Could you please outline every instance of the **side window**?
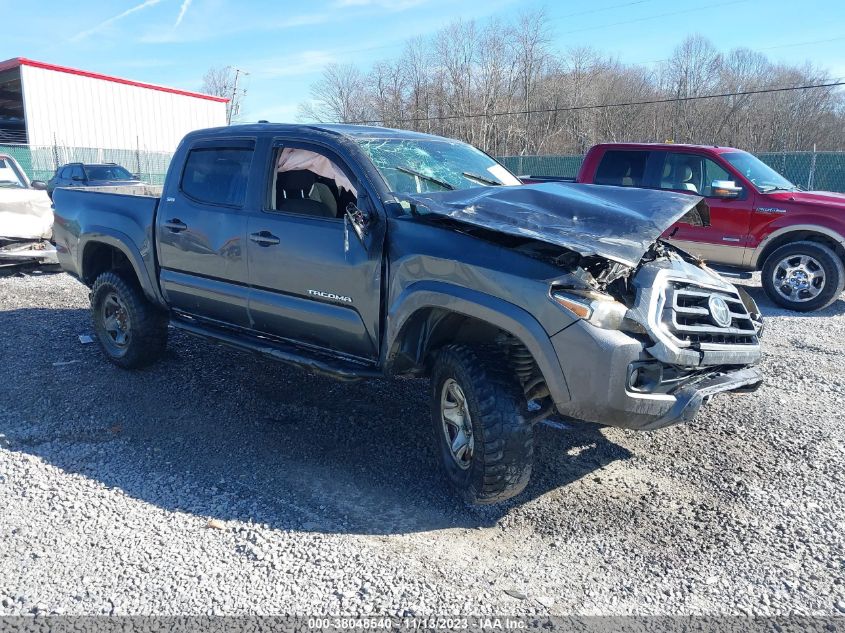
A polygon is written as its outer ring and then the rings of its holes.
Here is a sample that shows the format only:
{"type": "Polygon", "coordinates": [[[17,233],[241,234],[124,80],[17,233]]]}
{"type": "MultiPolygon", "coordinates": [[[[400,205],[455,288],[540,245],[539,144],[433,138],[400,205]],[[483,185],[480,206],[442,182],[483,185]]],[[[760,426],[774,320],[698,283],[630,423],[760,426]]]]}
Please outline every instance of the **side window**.
{"type": "Polygon", "coordinates": [[[665,156],[660,182],[660,188],[669,190],[686,191],[702,195],[704,179],[704,158],[692,154],[667,152],[665,156]]]}
{"type": "Polygon", "coordinates": [[[66,166],[61,169],[59,176],[59,178],[66,180],[69,180],[71,176],[72,171],[71,167],[66,166]]]}
{"type": "Polygon", "coordinates": [[[85,176],[84,171],[81,165],[77,165],[72,167],[71,177],[80,181],[85,181],[85,176]]]}
{"type": "Polygon", "coordinates": [[[246,198],[248,175],[254,150],[247,148],[233,148],[213,147],[193,149],[188,154],[182,176],[180,187],[183,193],[194,200],[204,203],[229,206],[243,206],[246,198]]]}
{"type": "Polygon", "coordinates": [[[342,219],[348,204],[357,204],[358,194],[358,184],[356,179],[340,160],[332,154],[310,149],[290,147],[278,148],[274,154],[273,173],[269,195],[269,210],[332,219],[342,219]]]}
{"type": "Polygon", "coordinates": [[[712,195],[712,183],[715,181],[734,181],[734,177],[729,174],[729,172],[715,162],[709,159],[704,159],[704,169],[705,177],[702,191],[703,195],[708,197],[712,195]]]}
{"type": "Polygon", "coordinates": [[[731,180],[728,172],[713,161],[704,157],[685,153],[666,153],[661,175],[660,189],[683,191],[689,191],[706,197],[712,195],[712,181],[717,180],[731,180]]]}
{"type": "Polygon", "coordinates": [[[648,151],[634,151],[612,150],[605,152],[597,169],[594,180],[596,184],[607,185],[639,187],[643,186],[643,182],[648,155],[648,151]]]}

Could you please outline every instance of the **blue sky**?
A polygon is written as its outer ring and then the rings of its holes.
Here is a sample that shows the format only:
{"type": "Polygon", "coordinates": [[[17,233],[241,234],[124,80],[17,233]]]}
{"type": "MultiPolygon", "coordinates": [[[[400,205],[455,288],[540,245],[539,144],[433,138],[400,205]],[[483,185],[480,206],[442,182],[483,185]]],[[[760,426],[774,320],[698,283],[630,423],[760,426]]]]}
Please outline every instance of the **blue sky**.
{"type": "Polygon", "coordinates": [[[17,56],[190,90],[199,89],[203,73],[211,66],[235,65],[249,72],[242,120],[295,121],[297,104],[308,98],[309,87],[327,62],[356,63],[366,68],[376,60],[398,54],[409,37],[430,34],[455,19],[512,18],[521,11],[546,8],[556,49],[588,45],[627,62],[654,63],[669,56],[674,46],[688,34],[703,33],[722,49],[744,46],[760,50],[776,60],[799,63],[807,60],[829,69],[837,77],[845,77],[845,3],[840,0],[699,0],[695,2],[672,0],[616,0],[527,2],[514,0],[317,0],[302,2],[211,0],[111,0],[107,2],[40,0],[28,4],[16,0],[0,0],[4,26],[0,46],[0,60],[17,56]]]}

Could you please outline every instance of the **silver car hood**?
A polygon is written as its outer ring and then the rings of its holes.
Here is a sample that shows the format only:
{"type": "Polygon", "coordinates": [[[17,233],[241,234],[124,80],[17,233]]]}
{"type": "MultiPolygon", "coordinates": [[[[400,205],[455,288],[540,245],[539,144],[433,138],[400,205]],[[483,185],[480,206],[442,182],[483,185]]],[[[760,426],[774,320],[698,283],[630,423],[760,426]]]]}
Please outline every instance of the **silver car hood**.
{"type": "Polygon", "coordinates": [[[585,256],[596,255],[631,266],[636,266],[653,243],[673,224],[682,219],[692,224],[709,225],[709,210],[702,198],[694,195],[655,190],[555,182],[518,186],[480,187],[463,190],[400,195],[398,199],[410,202],[421,215],[431,214],[448,217],[459,222],[503,233],[539,240],[566,248],[585,256]]]}

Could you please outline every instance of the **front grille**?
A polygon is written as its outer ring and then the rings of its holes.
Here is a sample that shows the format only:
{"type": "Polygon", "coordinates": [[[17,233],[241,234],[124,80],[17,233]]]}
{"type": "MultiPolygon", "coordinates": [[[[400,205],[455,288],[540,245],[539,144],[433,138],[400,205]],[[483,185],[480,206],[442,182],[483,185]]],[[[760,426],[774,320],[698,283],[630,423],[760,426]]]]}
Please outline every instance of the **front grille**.
{"type": "Polygon", "coordinates": [[[679,281],[671,281],[666,289],[666,299],[661,317],[661,323],[668,333],[678,340],[695,345],[758,345],[758,340],[755,325],[737,292],[722,290],[717,290],[679,281]],[[710,312],[709,301],[713,295],[718,295],[725,301],[729,308],[731,316],[731,324],[724,328],[715,322],[710,312]]]}

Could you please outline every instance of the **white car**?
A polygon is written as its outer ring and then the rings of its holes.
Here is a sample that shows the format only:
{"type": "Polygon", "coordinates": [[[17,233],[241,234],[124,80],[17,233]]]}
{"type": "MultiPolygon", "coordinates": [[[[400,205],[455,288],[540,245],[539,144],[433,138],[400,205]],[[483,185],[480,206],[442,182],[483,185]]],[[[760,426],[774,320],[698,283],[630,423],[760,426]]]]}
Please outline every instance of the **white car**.
{"type": "Polygon", "coordinates": [[[9,260],[31,260],[49,262],[55,262],[55,250],[49,242],[52,236],[53,220],[52,204],[46,192],[46,183],[39,181],[30,181],[26,174],[14,158],[6,154],[0,154],[0,259],[9,260]]]}

